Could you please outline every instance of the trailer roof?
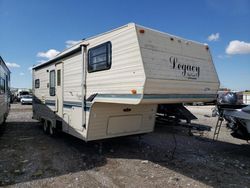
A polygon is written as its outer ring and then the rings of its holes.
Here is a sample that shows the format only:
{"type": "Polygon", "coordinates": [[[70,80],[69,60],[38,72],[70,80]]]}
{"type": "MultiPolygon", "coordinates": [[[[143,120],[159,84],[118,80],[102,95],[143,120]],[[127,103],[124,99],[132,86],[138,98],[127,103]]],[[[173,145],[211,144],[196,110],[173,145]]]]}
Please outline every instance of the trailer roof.
{"type": "Polygon", "coordinates": [[[179,39],[191,42],[202,45],[206,45],[208,44],[204,44],[194,41],[185,39],[171,34],[153,29],[143,26],[133,23],[129,23],[127,24],[122,26],[114,29],[97,35],[87,38],[76,44],[68,48],[67,48],[58,54],[53,58],[45,62],[34,66],[32,69],[37,69],[53,63],[71,55],[80,51],[81,51],[81,46],[88,45],[87,41],[91,39],[96,38],[101,36],[112,32],[123,28],[125,27],[132,26],[136,26],[147,29],[153,31],[168,35],[179,39]]]}
{"type": "Polygon", "coordinates": [[[8,67],[0,55],[0,64],[3,64],[9,73],[11,73],[10,69],[8,67]]]}
{"type": "Polygon", "coordinates": [[[45,66],[55,62],[59,60],[74,54],[80,51],[81,51],[81,46],[87,45],[87,41],[94,38],[101,36],[114,31],[128,26],[135,23],[131,23],[127,24],[118,28],[102,33],[85,39],[78,43],[68,48],[67,48],[58,54],[53,58],[45,62],[34,66],[32,69],[37,69],[45,66]]]}

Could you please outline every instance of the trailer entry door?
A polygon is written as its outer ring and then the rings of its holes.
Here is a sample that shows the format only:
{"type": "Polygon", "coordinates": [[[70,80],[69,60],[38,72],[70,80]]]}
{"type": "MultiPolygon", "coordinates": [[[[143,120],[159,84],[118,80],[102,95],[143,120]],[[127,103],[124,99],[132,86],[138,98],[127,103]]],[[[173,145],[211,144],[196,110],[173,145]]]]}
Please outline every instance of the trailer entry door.
{"type": "Polygon", "coordinates": [[[57,63],[56,66],[56,110],[57,114],[59,117],[63,117],[63,75],[62,77],[63,73],[63,63],[61,62],[62,63],[57,63]]]}

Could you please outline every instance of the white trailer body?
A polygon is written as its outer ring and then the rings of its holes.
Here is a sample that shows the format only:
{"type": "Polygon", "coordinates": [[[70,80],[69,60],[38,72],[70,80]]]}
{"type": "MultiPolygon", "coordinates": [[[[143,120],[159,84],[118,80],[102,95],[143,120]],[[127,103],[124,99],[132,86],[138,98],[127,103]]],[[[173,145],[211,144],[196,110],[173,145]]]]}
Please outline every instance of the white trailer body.
{"type": "Polygon", "coordinates": [[[218,77],[209,52],[208,46],[195,42],[183,39],[164,33],[150,29],[132,23],[119,28],[85,40],[64,51],[48,62],[38,65],[33,68],[33,92],[34,96],[33,105],[34,118],[41,120],[44,124],[46,129],[50,127],[58,129],[80,138],[86,141],[95,140],[128,135],[145,133],[153,131],[154,127],[157,104],[170,103],[195,102],[205,102],[215,100],[219,84],[218,77]]]}
{"type": "Polygon", "coordinates": [[[249,105],[250,105],[250,92],[243,92],[243,103],[249,105]]]}
{"type": "Polygon", "coordinates": [[[6,65],[4,61],[0,55],[0,126],[4,123],[6,119],[9,112],[10,102],[9,88],[10,82],[10,71],[6,65]]]}

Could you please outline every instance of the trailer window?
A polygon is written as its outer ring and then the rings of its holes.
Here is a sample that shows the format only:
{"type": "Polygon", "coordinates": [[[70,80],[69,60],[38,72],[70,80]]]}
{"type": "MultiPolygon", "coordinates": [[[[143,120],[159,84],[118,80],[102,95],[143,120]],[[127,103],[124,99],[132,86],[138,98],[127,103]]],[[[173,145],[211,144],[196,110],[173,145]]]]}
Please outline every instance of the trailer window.
{"type": "Polygon", "coordinates": [[[58,69],[57,72],[57,86],[61,86],[61,69],[58,69]]]}
{"type": "Polygon", "coordinates": [[[9,91],[9,82],[8,84],[9,80],[8,75],[5,75],[6,81],[5,79],[6,83],[6,85],[5,88],[6,86],[6,91],[9,91]]]}
{"type": "Polygon", "coordinates": [[[89,49],[88,54],[88,71],[89,73],[98,71],[110,69],[111,68],[112,54],[112,47],[111,42],[106,42],[106,43],[99,45],[93,48],[89,49]]]}
{"type": "Polygon", "coordinates": [[[40,86],[40,81],[41,80],[37,79],[35,81],[35,88],[39,88],[40,86]]]}
{"type": "Polygon", "coordinates": [[[5,92],[5,80],[2,78],[0,78],[0,94],[4,94],[5,92]]]}
{"type": "Polygon", "coordinates": [[[51,70],[53,71],[50,71],[50,77],[49,84],[50,82],[49,86],[49,90],[50,96],[55,96],[55,70],[51,70]]]}

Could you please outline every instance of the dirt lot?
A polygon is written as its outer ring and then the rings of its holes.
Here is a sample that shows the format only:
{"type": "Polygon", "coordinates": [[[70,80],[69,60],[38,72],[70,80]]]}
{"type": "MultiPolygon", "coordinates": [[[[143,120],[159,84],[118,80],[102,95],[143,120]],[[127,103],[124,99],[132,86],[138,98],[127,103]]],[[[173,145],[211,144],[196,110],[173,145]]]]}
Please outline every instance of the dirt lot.
{"type": "Polygon", "coordinates": [[[188,108],[200,119],[192,123],[199,125],[212,126],[212,131],[197,131],[193,130],[193,136],[189,136],[187,129],[181,126],[163,125],[157,125],[154,132],[140,137],[128,137],[109,140],[103,143],[103,149],[101,153],[98,144],[93,142],[87,143],[63,133],[54,139],[44,134],[37,121],[31,119],[32,115],[32,110],[31,106],[22,106],[18,104],[13,104],[7,122],[5,131],[0,135],[0,185],[14,187],[227,187],[250,187],[250,145],[243,141],[230,137],[230,131],[223,126],[217,142],[212,141],[212,139],[216,118],[211,117],[211,106],[197,106],[188,108]]]}

